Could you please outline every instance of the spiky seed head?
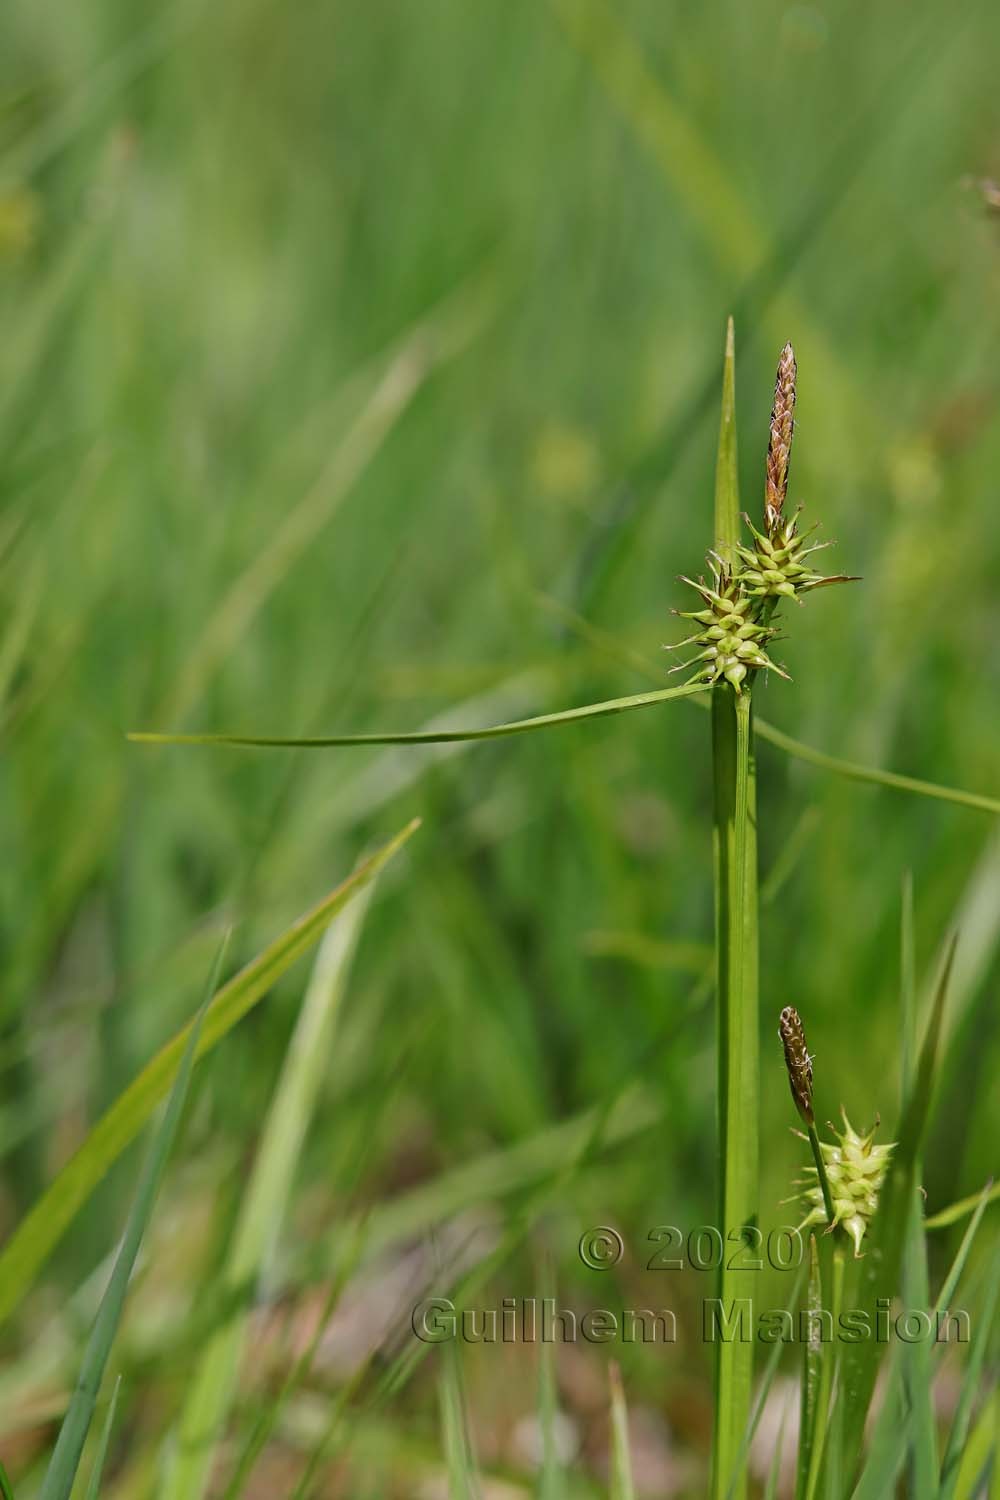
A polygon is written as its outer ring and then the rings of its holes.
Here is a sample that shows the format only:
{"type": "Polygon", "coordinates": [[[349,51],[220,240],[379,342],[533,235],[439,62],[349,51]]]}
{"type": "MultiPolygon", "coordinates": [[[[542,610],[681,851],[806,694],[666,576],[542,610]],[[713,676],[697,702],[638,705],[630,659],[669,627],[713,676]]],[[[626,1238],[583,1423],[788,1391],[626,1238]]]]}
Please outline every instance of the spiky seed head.
{"type": "MultiPolygon", "coordinates": [[[[870,1131],[863,1135],[855,1131],[843,1110],[844,1131],[840,1132],[830,1125],[835,1138],[833,1142],[819,1142],[833,1200],[835,1215],[831,1229],[841,1225],[852,1241],[856,1258],[862,1257],[861,1244],[870,1222],[878,1207],[879,1193],[887,1172],[894,1143],[875,1144],[874,1138],[879,1122],[877,1118],[870,1131]]],[[[800,1228],[828,1223],[816,1167],[808,1167],[801,1198],[806,1215],[800,1228]]]]}
{"type": "Polygon", "coordinates": [[[781,1013],[779,1023],[779,1035],[783,1043],[785,1060],[793,1100],[802,1119],[810,1126],[814,1123],[812,1100],[813,1077],[812,1060],[806,1045],[802,1023],[797,1010],[791,1006],[786,1006],[781,1013]]]}
{"type": "Polygon", "coordinates": [[[764,517],[766,531],[771,534],[779,524],[788,486],[788,473],[794,426],[794,410],[796,395],[796,364],[792,344],[786,343],[779,358],[771,417],[766,466],[764,517]]]}

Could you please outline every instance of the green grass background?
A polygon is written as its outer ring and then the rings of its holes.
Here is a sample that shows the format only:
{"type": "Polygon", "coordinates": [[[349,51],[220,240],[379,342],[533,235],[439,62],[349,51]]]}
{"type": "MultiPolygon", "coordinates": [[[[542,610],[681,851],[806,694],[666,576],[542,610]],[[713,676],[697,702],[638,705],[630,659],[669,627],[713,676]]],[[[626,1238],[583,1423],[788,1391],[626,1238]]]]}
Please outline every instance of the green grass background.
{"type": "MultiPolygon", "coordinates": [[[[529,1296],[549,1255],[565,1298],[653,1297],[684,1310],[705,1288],[681,1281],[652,1289],[637,1273],[649,1227],[712,1220],[714,1111],[711,1005],[699,983],[712,943],[708,716],[686,702],[456,753],[151,750],[124,743],[127,728],[222,729],[281,734],[418,727],[455,704],[457,723],[493,722],[656,686],[684,595],[675,575],[697,571],[709,536],[723,323],[736,314],[740,471],[746,508],[758,511],[774,361],[786,337],[799,354],[800,394],[791,493],[838,543],[833,560],[865,581],[811,598],[778,650],[795,681],[768,683],[759,710],[787,732],[834,754],[996,795],[1000,225],[970,181],[1000,173],[994,6],[652,4],[652,0],[384,0],[43,7],[13,0],[0,23],[0,924],[0,1233],[5,1237],[106,1105],[191,1011],[222,927],[235,920],[234,958],[245,958],[345,874],[361,850],[418,812],[426,825],[373,902],[283,1234],[291,1246],[497,1147],[517,1144],[638,1082],[663,1109],[658,1127],[535,1192],[496,1201],[517,1242],[494,1292],[529,1296]],[[632,1247],[621,1276],[597,1284],[575,1257],[580,1229],[616,1223],[632,1247]],[[580,632],[551,601],[578,613],[624,653],[580,632]]],[[[762,925],[763,1219],[777,1222],[798,1159],[775,1022],[784,1003],[799,1007],[816,1060],[817,1113],[893,1119],[898,1095],[898,923],[902,872],[913,870],[921,973],[961,920],[955,1032],[924,1164],[930,1209],[977,1189],[995,1167],[1000,844],[988,815],[837,780],[760,746],[761,875],[799,852],[762,925]]],[[[307,978],[300,969],[204,1065],[123,1350],[116,1481],[125,1495],[177,1416],[210,1285],[307,978]]],[[[119,1234],[137,1159],[130,1155],[81,1216],[4,1345],[10,1463],[30,1484],[82,1332],[74,1300],[119,1234]]],[[[624,1367],[629,1396],[665,1412],[695,1476],[706,1450],[711,1362],[693,1333],[670,1356],[635,1350],[624,1367]]],[[[388,1495],[437,1442],[432,1371],[423,1369],[385,1404],[357,1409],[383,1436],[360,1468],[388,1495]]],[[[533,1377],[483,1349],[470,1354],[470,1404],[485,1441],[534,1405],[533,1377]]]]}

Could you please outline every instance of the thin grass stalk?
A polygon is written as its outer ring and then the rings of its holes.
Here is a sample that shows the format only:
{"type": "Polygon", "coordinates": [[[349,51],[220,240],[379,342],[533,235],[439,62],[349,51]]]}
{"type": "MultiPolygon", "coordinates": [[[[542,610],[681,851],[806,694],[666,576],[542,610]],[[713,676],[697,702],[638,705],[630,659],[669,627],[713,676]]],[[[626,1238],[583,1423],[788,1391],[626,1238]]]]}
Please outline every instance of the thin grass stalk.
{"type": "MultiPolygon", "coordinates": [[[[757,868],[755,786],[751,697],[748,687],[738,697],[727,683],[712,689],[712,717],[717,975],[717,1035],[719,1150],[719,1227],[724,1237],[733,1229],[756,1222],[758,1165],[757,868]]],[[[746,1471],[736,1472],[750,1414],[753,1365],[753,1345],[739,1340],[721,1341],[716,1351],[712,1494],[715,1500],[746,1500],[746,1471]]],[[[725,560],[732,555],[740,529],[735,430],[735,370],[732,320],[727,331],[715,504],[716,549],[725,560]]],[[[752,1274],[728,1267],[724,1256],[717,1293],[727,1307],[735,1298],[753,1295],[752,1274]]]]}

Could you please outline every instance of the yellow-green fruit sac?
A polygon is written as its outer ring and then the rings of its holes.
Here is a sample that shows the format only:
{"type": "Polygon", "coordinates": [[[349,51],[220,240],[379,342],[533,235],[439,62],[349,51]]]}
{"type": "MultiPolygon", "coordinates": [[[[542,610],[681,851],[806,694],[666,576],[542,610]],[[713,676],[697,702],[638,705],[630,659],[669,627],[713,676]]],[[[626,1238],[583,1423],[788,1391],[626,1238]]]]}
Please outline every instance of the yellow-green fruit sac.
{"type": "MultiPolygon", "coordinates": [[[[879,1192],[885,1177],[893,1148],[891,1143],[876,1145],[874,1139],[877,1122],[865,1136],[855,1131],[843,1111],[843,1132],[834,1131],[835,1143],[821,1142],[820,1147],[832,1191],[835,1217],[832,1228],[842,1227],[852,1241],[856,1259],[862,1255],[861,1245],[868,1226],[877,1209],[879,1192]]],[[[801,1228],[828,1223],[815,1167],[807,1169],[810,1181],[801,1194],[800,1200],[805,1213],[801,1228]]]]}

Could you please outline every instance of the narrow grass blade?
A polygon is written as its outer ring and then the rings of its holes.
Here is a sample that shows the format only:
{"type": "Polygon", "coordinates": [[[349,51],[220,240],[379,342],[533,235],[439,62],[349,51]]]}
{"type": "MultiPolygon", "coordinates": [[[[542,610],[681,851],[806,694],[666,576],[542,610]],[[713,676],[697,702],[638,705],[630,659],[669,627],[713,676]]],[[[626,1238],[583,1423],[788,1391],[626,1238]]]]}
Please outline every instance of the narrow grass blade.
{"type": "MultiPolygon", "coordinates": [[[[931,1346],[925,1339],[901,1348],[901,1373],[908,1411],[912,1414],[913,1441],[909,1457],[909,1487],[912,1500],[934,1500],[938,1484],[939,1461],[933,1396],[931,1346]]],[[[901,1003],[901,1073],[903,1106],[913,1086],[917,1060],[916,985],[914,944],[913,883],[908,873],[903,882],[900,937],[901,1003]]],[[[923,1309],[930,1306],[930,1294],[926,1242],[923,1226],[922,1196],[920,1190],[921,1158],[916,1157],[903,1256],[902,1298],[906,1307],[923,1309]]]]}
{"type": "Polygon", "coordinates": [[[955,1292],[974,1239],[986,1208],[995,1195],[988,1183],[977,1202],[971,1221],[964,1234],[955,1258],[939,1294],[936,1306],[937,1312],[946,1308],[955,1292]]]}
{"type": "Polygon", "coordinates": [[[99,1500],[103,1471],[116,1412],[121,1382],[120,1375],[115,1383],[103,1426],[86,1493],[86,1500],[99,1500]]]}
{"type": "MultiPolygon", "coordinates": [[[[758,1214],[758,936],[755,777],[751,699],[748,691],[737,697],[727,683],[714,689],[711,696],[714,799],[714,852],[717,961],[717,1074],[719,1137],[719,1225],[754,1225],[758,1214]]],[[[748,1483],[741,1455],[750,1416],[753,1358],[752,1342],[720,1339],[716,1348],[712,1495],[744,1500],[748,1483]]],[[[734,345],[731,325],[727,332],[715,501],[715,535],[720,548],[732,547],[738,533],[739,499],[736,485],[734,345]]],[[[737,1299],[754,1295],[753,1274],[733,1268],[724,1258],[718,1280],[718,1296],[726,1309],[737,1299]]]]}
{"type": "Polygon", "coordinates": [[[468,1431],[457,1351],[454,1345],[449,1346],[439,1387],[443,1443],[446,1461],[449,1500],[478,1500],[479,1492],[468,1431]]]}
{"type": "Polygon", "coordinates": [[[985,1404],[964,1448],[955,1483],[953,1500],[975,1500],[986,1496],[986,1475],[994,1445],[998,1422],[1000,1418],[1000,1395],[995,1391],[985,1404]]]}
{"type": "MultiPolygon", "coordinates": [[[[45,1192],[15,1232],[0,1255],[0,1323],[11,1314],[80,1207],[169,1091],[192,1031],[190,1024],[165,1045],[103,1116],[72,1159],[45,1192]]],[[[316,941],[339,910],[370,882],[416,831],[420,820],[414,820],[387,844],[367,859],[337,888],[303,916],[232,979],[216,995],[204,1019],[197,1045],[198,1058],[210,1051],[267,992],[292,964],[316,941]]]]}
{"type": "Polygon", "coordinates": [[[786,1430],[791,1401],[786,1399],[783,1408],[777,1435],[775,1450],[773,1455],[764,1493],[763,1500],[777,1500],[779,1483],[780,1482],[786,1430]]]}
{"type": "Polygon", "coordinates": [[[859,1481],[851,1493],[853,1500],[885,1500],[896,1493],[896,1482],[906,1449],[911,1440],[914,1417],[912,1412],[904,1409],[901,1398],[901,1384],[897,1361],[892,1358],[883,1406],[873,1432],[870,1447],[859,1481]]]}
{"type": "Polygon", "coordinates": [[[619,1365],[612,1361],[609,1366],[609,1374],[611,1401],[611,1483],[610,1492],[611,1500],[635,1500],[629,1441],[627,1407],[619,1365]]]}
{"type": "Polygon", "coordinates": [[[0,1500],[14,1500],[14,1492],[5,1468],[2,1462],[0,1462],[0,1500]]]}
{"type": "Polygon", "coordinates": [[[189,1388],[161,1494],[165,1500],[202,1500],[237,1384],[240,1358],[255,1291],[265,1270],[286,1210],[296,1164],[327,1064],[338,1009],[370,893],[370,886],[331,923],[323,940],[261,1138],[259,1152],[242,1205],[222,1279],[222,1296],[233,1312],[210,1338],[189,1388]]]}
{"type": "Polygon", "coordinates": [[[687,697],[706,691],[704,684],[692,684],[623,697],[558,712],[476,729],[373,733],[323,737],[290,738],[228,734],[178,734],[147,732],[131,732],[127,737],[135,743],[212,746],[235,748],[287,748],[310,749],[365,745],[439,744],[492,739],[635,710],[673,699],[687,697]]]}
{"type": "MultiPolygon", "coordinates": [[[[766,720],[755,716],[755,735],[792,757],[846,778],[883,786],[1000,815],[1000,798],[906,776],[877,767],[867,766],[830,755],[788,735],[766,720]]],[[[585,640],[603,656],[617,660],[630,669],[641,673],[651,680],[659,680],[659,670],[656,664],[641,654],[623,645],[606,632],[599,630],[573,611],[553,600],[544,598],[545,607],[558,615],[581,639],[585,640]]],[[[712,703],[708,697],[693,696],[691,700],[698,707],[708,709],[712,703]]]]}
{"type": "Polygon", "coordinates": [[[62,1423],[40,1493],[40,1500],[69,1500],[112,1345],[122,1314],[127,1290],[143,1236],[147,1228],[180,1121],[193,1070],[199,1037],[216,989],[227,940],[223,941],[213,967],[205,998],[189,1031],[164,1114],[151,1142],[115,1263],[86,1347],[77,1384],[62,1423]]]}
{"type": "Polygon", "coordinates": [[[992,1258],[983,1301],[977,1320],[976,1330],[964,1376],[958,1403],[941,1468],[940,1500],[953,1500],[962,1456],[967,1440],[973,1403],[977,1394],[983,1366],[991,1335],[1000,1287],[1000,1251],[996,1251],[992,1258]]]}
{"type": "MultiPolygon", "coordinates": [[[[826,1454],[832,1407],[831,1402],[837,1358],[838,1344],[819,1341],[819,1372],[809,1464],[804,1492],[806,1500],[815,1500],[826,1454]]],[[[845,1259],[843,1250],[835,1248],[830,1255],[830,1302],[828,1311],[833,1328],[838,1329],[843,1297],[845,1259]]],[[[810,1330],[810,1337],[819,1337],[810,1330]]]]}
{"type": "Polygon", "coordinates": [[[804,1340],[802,1358],[799,1435],[797,1457],[796,1500],[804,1500],[810,1468],[815,1433],[823,1350],[818,1337],[814,1335],[814,1319],[822,1307],[822,1281],[819,1256],[815,1234],[811,1234],[809,1241],[809,1274],[807,1286],[806,1310],[809,1318],[810,1337],[804,1340]]]}
{"type": "MultiPolygon", "coordinates": [[[[878,1298],[893,1298],[898,1292],[905,1231],[916,1180],[916,1166],[926,1125],[938,1058],[944,1007],[955,949],[953,939],[940,977],[913,1084],[903,1114],[898,1141],[881,1195],[881,1200],[869,1234],[866,1254],[860,1265],[858,1307],[866,1311],[874,1324],[878,1298]]],[[[844,1445],[846,1473],[859,1467],[865,1420],[875,1384],[880,1349],[875,1339],[847,1345],[844,1360],[844,1445]]]]}
{"type": "MultiPolygon", "coordinates": [[[[900,1412],[889,1401],[895,1402],[899,1383],[899,1360],[892,1358],[885,1405],[879,1415],[867,1460],[855,1493],[856,1500],[880,1500],[890,1489],[913,1433],[915,1414],[912,1407],[900,1412]]],[[[986,1205],[984,1194],[942,1284],[931,1316],[933,1328],[937,1328],[941,1317],[948,1312],[965,1266],[986,1205]]],[[[938,1356],[947,1345],[934,1342],[932,1352],[938,1356]]]]}
{"type": "MultiPolygon", "coordinates": [[[[539,1349],[537,1407],[538,1426],[541,1439],[541,1460],[537,1489],[539,1500],[563,1500],[565,1490],[563,1468],[557,1440],[558,1398],[554,1342],[543,1340],[539,1349]]],[[[541,1279],[542,1297],[554,1300],[556,1288],[555,1275],[551,1264],[546,1264],[541,1279]]]]}
{"type": "Polygon", "coordinates": [[[822,752],[795,739],[764,720],[758,720],[755,727],[759,737],[796,758],[846,778],[899,790],[1000,815],[1000,798],[951,787],[848,761],[822,752]]]}
{"type": "MultiPolygon", "coordinates": [[[[783,1350],[782,1340],[774,1340],[772,1345],[757,1392],[752,1414],[744,1433],[730,1482],[727,1500],[734,1494],[738,1485],[745,1481],[748,1461],[752,1443],[765,1409],[777,1372],[783,1350]]],[[[804,1271],[803,1267],[797,1276],[789,1298],[789,1311],[797,1305],[801,1290],[804,1271]]]]}

